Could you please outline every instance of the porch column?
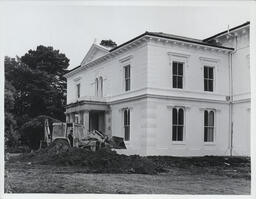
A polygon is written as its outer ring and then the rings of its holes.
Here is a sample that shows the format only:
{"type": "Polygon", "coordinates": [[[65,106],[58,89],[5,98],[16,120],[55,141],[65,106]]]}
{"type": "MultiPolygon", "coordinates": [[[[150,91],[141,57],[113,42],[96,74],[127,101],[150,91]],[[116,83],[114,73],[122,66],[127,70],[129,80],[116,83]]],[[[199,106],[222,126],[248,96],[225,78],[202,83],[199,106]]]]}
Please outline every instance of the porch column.
{"type": "Polygon", "coordinates": [[[83,113],[83,125],[84,125],[87,132],[89,131],[89,111],[87,110],[86,109],[83,113]]]}
{"type": "Polygon", "coordinates": [[[67,114],[66,112],[66,122],[69,122],[70,120],[70,114],[67,114]]]}
{"type": "Polygon", "coordinates": [[[71,124],[73,122],[75,122],[75,113],[70,113],[70,120],[71,124]]]}
{"type": "Polygon", "coordinates": [[[105,133],[107,136],[111,136],[112,135],[111,130],[111,111],[105,111],[105,133]]]}

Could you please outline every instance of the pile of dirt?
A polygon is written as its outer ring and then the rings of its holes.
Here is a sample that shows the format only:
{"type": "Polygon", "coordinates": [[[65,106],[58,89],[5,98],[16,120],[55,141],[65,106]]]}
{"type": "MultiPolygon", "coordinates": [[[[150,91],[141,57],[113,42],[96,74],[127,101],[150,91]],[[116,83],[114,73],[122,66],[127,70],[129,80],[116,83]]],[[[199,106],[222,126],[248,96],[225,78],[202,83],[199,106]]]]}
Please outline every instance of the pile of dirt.
{"type": "Polygon", "coordinates": [[[84,172],[91,173],[126,173],[149,174],[154,174],[165,171],[161,166],[155,163],[146,157],[142,157],[137,155],[133,155],[129,156],[117,154],[116,152],[109,149],[102,149],[98,151],[94,152],[90,151],[86,149],[75,148],[71,148],[64,152],[58,153],[50,148],[46,148],[36,152],[20,155],[22,156],[17,157],[15,161],[25,161],[34,164],[52,165],[61,166],[75,166],[84,168],[84,172]]]}
{"type": "Polygon", "coordinates": [[[161,166],[166,169],[177,168],[189,170],[195,172],[201,173],[203,172],[210,173],[222,176],[225,175],[234,178],[242,178],[251,179],[251,165],[249,157],[245,157],[215,156],[192,157],[182,157],[160,156],[149,156],[148,159],[152,161],[156,164],[161,166]]]}
{"type": "Polygon", "coordinates": [[[213,156],[193,157],[182,157],[162,156],[148,156],[148,158],[154,162],[164,166],[165,167],[177,167],[181,168],[196,167],[206,167],[227,166],[234,166],[243,164],[246,165],[250,165],[250,158],[244,157],[233,157],[217,156],[213,156]]]}
{"type": "Polygon", "coordinates": [[[87,173],[126,173],[149,174],[154,174],[162,172],[165,172],[174,168],[189,170],[195,172],[205,172],[220,175],[227,175],[236,178],[241,178],[239,177],[250,179],[250,158],[242,157],[205,156],[203,157],[183,157],[161,156],[151,156],[143,157],[136,155],[129,156],[118,154],[116,152],[109,149],[104,149],[94,152],[86,149],[74,148],[58,148],[53,144],[48,147],[39,151],[25,154],[14,158],[10,161],[16,161],[27,162],[31,164],[53,165],[58,166],[67,166],[78,167],[87,173]]]}

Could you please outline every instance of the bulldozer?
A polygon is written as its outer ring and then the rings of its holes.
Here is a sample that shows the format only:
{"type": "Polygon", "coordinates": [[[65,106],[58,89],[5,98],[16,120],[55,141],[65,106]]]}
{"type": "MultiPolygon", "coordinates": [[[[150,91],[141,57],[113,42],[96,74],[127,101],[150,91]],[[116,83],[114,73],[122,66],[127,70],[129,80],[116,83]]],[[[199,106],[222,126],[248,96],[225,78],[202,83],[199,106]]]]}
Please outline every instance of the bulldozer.
{"type": "Polygon", "coordinates": [[[51,144],[55,146],[59,149],[66,150],[71,147],[82,148],[86,148],[92,151],[95,151],[105,147],[107,148],[120,149],[126,149],[126,147],[123,138],[115,136],[108,136],[97,130],[87,131],[85,127],[81,124],[73,123],[63,123],[65,122],[52,123],[52,131],[50,128],[48,119],[46,119],[44,123],[44,137],[40,144],[40,148],[45,148],[51,144]]]}

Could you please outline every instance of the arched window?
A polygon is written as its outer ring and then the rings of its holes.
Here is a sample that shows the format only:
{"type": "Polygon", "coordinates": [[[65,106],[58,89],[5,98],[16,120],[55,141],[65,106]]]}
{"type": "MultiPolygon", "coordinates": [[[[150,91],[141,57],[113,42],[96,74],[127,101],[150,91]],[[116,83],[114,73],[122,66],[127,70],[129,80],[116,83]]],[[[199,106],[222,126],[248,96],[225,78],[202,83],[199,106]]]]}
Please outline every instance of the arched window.
{"type": "Polygon", "coordinates": [[[123,118],[124,124],[124,139],[125,141],[129,141],[130,139],[130,109],[126,108],[126,110],[125,108],[123,114],[124,120],[123,118]]]}
{"type": "Polygon", "coordinates": [[[183,108],[173,108],[172,113],[172,140],[175,141],[183,141],[184,135],[183,136],[184,132],[184,112],[183,108]]]}
{"type": "Polygon", "coordinates": [[[204,113],[204,142],[214,142],[214,111],[210,110],[212,111],[205,110],[204,113]]]}
{"type": "Polygon", "coordinates": [[[98,78],[96,78],[95,81],[95,96],[98,96],[98,89],[99,85],[98,78]]]}
{"type": "Polygon", "coordinates": [[[101,77],[103,76],[99,77],[99,96],[102,97],[103,97],[103,77],[101,77]]]}

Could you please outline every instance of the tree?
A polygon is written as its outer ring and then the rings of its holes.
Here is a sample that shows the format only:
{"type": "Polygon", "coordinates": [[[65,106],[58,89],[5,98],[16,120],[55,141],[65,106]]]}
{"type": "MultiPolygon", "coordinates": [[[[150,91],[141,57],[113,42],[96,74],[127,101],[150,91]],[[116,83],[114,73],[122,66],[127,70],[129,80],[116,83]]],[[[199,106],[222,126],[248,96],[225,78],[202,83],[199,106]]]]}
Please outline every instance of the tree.
{"type": "Polygon", "coordinates": [[[40,145],[40,141],[44,138],[44,123],[47,118],[48,120],[50,129],[52,129],[52,123],[55,122],[62,122],[48,116],[42,115],[41,115],[32,119],[25,123],[21,126],[21,136],[27,146],[28,145],[31,149],[35,150],[38,149],[40,145]]]}
{"type": "Polygon", "coordinates": [[[63,75],[67,72],[67,68],[69,64],[69,59],[63,54],[58,51],[53,49],[52,47],[38,46],[36,50],[29,50],[25,55],[20,58],[20,62],[15,69],[12,74],[15,78],[14,86],[17,90],[18,94],[16,99],[15,108],[18,114],[18,115],[25,116],[27,115],[29,118],[33,118],[39,115],[46,115],[62,120],[66,119],[64,114],[65,108],[64,108],[66,101],[66,81],[63,75]]]}
{"type": "Polygon", "coordinates": [[[117,46],[117,44],[113,41],[110,39],[108,40],[102,40],[100,44],[101,45],[107,47],[113,48],[117,46]]]}
{"type": "Polygon", "coordinates": [[[69,65],[69,59],[63,54],[58,51],[60,50],[54,50],[53,47],[38,46],[35,50],[30,50],[25,55],[20,58],[19,57],[13,58],[5,57],[5,69],[6,85],[5,96],[7,99],[7,103],[12,103],[13,107],[12,111],[7,112],[10,117],[6,114],[6,118],[13,119],[16,123],[18,129],[25,123],[40,115],[44,115],[61,120],[65,120],[65,113],[64,115],[66,100],[66,79],[62,76],[67,72],[67,68],[69,65]],[[16,95],[10,95],[11,91],[13,91],[16,95]],[[11,85],[15,89],[11,90],[11,85]]]}
{"type": "Polygon", "coordinates": [[[12,146],[18,143],[19,137],[17,134],[17,133],[15,130],[16,125],[16,121],[14,118],[13,110],[14,106],[14,98],[16,90],[15,89],[9,81],[7,80],[5,83],[5,100],[4,98],[5,105],[4,103],[5,109],[5,142],[7,146],[12,146]]]}

